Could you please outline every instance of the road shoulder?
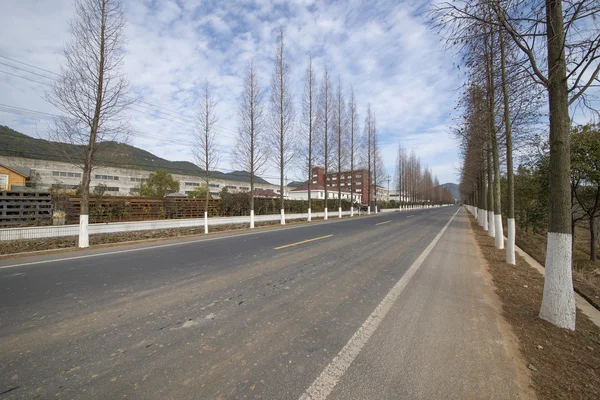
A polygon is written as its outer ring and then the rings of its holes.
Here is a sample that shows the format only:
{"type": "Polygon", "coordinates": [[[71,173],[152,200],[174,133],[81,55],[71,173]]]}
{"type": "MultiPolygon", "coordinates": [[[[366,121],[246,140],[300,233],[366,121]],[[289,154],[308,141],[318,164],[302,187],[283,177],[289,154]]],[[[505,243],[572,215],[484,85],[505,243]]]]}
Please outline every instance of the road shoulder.
{"type": "Polygon", "coordinates": [[[578,308],[576,332],[559,328],[543,320],[538,317],[542,297],[544,281],[543,276],[518,254],[515,267],[505,263],[505,250],[495,249],[493,239],[478,226],[474,218],[470,218],[471,226],[479,248],[485,258],[497,294],[500,299],[503,317],[510,325],[518,341],[519,351],[526,367],[530,370],[532,384],[538,398],[542,399],[585,399],[600,398],[600,329],[584,314],[578,308]]]}
{"type": "Polygon", "coordinates": [[[523,364],[516,349],[515,341],[501,315],[489,279],[485,275],[485,262],[478,253],[465,211],[460,211],[445,233],[395,303],[386,317],[332,392],[328,399],[467,398],[508,399],[532,397],[526,372],[518,366],[523,364]]]}

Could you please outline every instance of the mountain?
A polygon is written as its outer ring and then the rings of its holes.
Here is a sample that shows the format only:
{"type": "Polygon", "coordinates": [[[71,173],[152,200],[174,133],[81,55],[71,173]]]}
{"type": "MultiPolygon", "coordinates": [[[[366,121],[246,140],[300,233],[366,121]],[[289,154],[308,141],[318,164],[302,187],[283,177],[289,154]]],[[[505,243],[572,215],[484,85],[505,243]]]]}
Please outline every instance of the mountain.
{"type": "Polygon", "coordinates": [[[457,200],[460,200],[461,198],[458,184],[454,183],[445,183],[441,185],[440,186],[447,189],[451,192],[453,197],[457,200]]]}
{"type": "MultiPolygon", "coordinates": [[[[114,142],[101,142],[98,147],[96,155],[97,165],[152,171],[163,169],[176,174],[199,176],[205,172],[194,164],[187,161],[170,161],[159,157],[147,151],[127,144],[114,142]]],[[[85,150],[84,146],[74,145],[33,138],[4,126],[0,125],[0,155],[7,156],[67,162],[71,160],[81,159],[85,150]]],[[[214,179],[235,180],[249,183],[250,174],[245,171],[235,171],[227,173],[219,171],[211,171],[209,175],[214,179]]],[[[269,184],[266,180],[256,176],[255,182],[259,184],[269,184]]]]}

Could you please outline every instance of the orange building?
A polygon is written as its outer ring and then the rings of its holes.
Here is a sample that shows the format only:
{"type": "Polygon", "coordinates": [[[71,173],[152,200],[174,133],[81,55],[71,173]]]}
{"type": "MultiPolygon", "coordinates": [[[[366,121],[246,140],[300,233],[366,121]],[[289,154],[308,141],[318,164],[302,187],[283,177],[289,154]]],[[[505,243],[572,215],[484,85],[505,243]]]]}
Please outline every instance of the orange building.
{"type": "Polygon", "coordinates": [[[17,187],[25,187],[27,181],[29,176],[25,171],[14,169],[4,165],[0,164],[0,191],[8,191],[12,190],[17,187]]]}

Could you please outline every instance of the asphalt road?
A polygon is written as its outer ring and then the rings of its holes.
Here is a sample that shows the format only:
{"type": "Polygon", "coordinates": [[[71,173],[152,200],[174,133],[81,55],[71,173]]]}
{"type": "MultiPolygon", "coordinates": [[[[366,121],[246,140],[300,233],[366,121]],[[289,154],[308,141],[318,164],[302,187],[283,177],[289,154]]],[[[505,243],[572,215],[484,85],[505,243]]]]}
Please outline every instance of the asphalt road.
{"type": "MultiPolygon", "coordinates": [[[[0,261],[0,399],[62,398],[213,399],[299,399],[361,327],[458,210],[455,206],[342,220],[236,234],[0,261]]],[[[449,398],[443,393],[476,398],[516,398],[515,367],[503,342],[492,307],[481,293],[484,283],[476,270],[477,262],[469,253],[464,211],[460,211],[381,323],[330,394],[330,398],[449,398]]]]}

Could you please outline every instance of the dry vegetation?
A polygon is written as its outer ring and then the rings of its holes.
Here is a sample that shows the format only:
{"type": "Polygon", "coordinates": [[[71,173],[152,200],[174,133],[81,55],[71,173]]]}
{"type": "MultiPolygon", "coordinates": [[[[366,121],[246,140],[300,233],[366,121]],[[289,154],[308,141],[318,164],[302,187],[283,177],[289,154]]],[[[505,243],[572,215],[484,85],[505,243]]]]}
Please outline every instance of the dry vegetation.
{"type": "MultiPolygon", "coordinates": [[[[539,399],[600,399],[600,328],[594,324],[582,313],[577,313],[577,331],[562,329],[538,318],[543,288],[543,276],[517,255],[517,266],[506,265],[504,250],[495,250],[493,238],[489,237],[472,218],[471,225],[478,243],[488,263],[488,268],[498,295],[502,302],[503,316],[511,326],[518,340],[521,353],[531,372],[532,384],[539,399]]],[[[534,247],[545,249],[545,244],[528,241],[534,247]]]]}
{"type": "MultiPolygon", "coordinates": [[[[594,304],[596,308],[600,309],[600,261],[593,263],[590,261],[589,248],[590,235],[589,230],[581,227],[576,227],[574,248],[573,251],[573,277],[575,289],[590,302],[594,304]]],[[[523,231],[518,229],[516,237],[516,244],[542,265],[545,265],[546,249],[546,236],[536,233],[523,231]]]]}

